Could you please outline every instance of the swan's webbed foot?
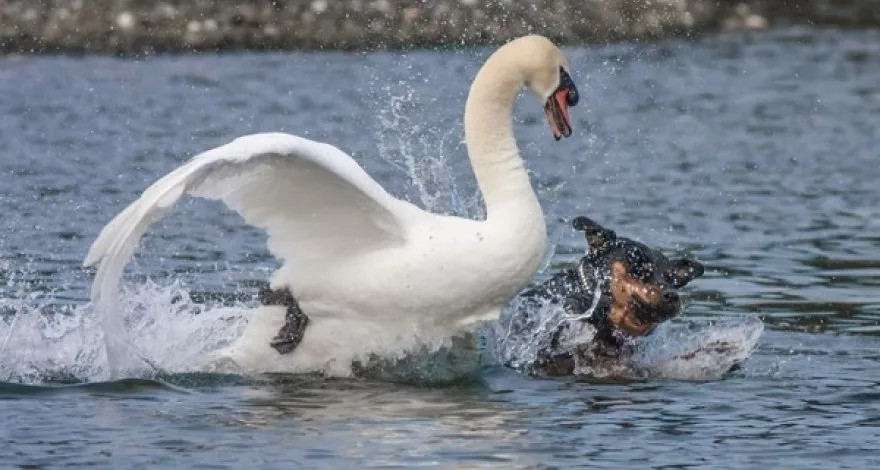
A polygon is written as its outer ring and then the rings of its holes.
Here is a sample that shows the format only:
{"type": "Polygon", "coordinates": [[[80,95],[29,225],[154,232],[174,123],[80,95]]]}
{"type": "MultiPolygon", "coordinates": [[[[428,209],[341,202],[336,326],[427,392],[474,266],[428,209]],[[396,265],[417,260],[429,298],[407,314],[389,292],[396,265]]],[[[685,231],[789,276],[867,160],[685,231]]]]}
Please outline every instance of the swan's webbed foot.
{"type": "Polygon", "coordinates": [[[276,335],[270,342],[270,346],[281,354],[288,354],[295,350],[302,340],[306,329],[309,323],[309,317],[302,311],[290,290],[286,288],[277,290],[266,287],[260,291],[258,295],[262,305],[280,305],[286,307],[285,323],[276,335]]]}

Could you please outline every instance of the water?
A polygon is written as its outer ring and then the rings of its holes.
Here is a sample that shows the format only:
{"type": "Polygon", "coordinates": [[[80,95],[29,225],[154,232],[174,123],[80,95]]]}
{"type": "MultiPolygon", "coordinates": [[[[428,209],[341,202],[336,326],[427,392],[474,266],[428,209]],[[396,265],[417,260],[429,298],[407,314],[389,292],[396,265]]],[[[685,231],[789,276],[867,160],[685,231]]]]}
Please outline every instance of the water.
{"type": "MultiPolygon", "coordinates": [[[[880,130],[880,32],[784,29],[755,34],[569,49],[574,78],[581,89],[583,105],[574,110],[575,137],[554,144],[539,107],[530,97],[519,102],[517,135],[545,208],[555,249],[550,267],[572,260],[582,249],[582,239],[565,228],[564,219],[582,213],[619,232],[673,253],[691,253],[710,268],[689,289],[685,316],[667,327],[679,330],[759,316],[766,327],[757,349],[741,370],[716,380],[536,380],[487,363],[479,377],[443,386],[279,376],[245,377],[198,373],[161,373],[153,378],[76,384],[101,377],[100,332],[87,306],[91,272],[78,266],[99,229],[151,182],[195,153],[247,132],[282,130],[331,141],[354,154],[391,192],[417,200],[406,155],[444,156],[457,189],[453,196],[419,201],[460,213],[479,214],[461,143],[461,110],[469,81],[488,51],[384,53],[245,54],[163,57],[131,62],[107,58],[7,58],[0,62],[0,214],[0,371],[8,383],[0,385],[0,455],[6,465],[45,468],[53,466],[263,468],[317,467],[564,468],[578,467],[823,468],[875,468],[880,462],[880,189],[880,130]],[[399,134],[389,130],[388,122],[407,123],[399,134]]],[[[132,345],[163,370],[186,370],[192,358],[234,336],[257,287],[274,267],[261,235],[216,204],[191,200],[148,233],[125,282],[129,327],[139,332],[132,345]]],[[[451,180],[429,164],[418,174],[425,185],[448,189],[451,180]]]]}

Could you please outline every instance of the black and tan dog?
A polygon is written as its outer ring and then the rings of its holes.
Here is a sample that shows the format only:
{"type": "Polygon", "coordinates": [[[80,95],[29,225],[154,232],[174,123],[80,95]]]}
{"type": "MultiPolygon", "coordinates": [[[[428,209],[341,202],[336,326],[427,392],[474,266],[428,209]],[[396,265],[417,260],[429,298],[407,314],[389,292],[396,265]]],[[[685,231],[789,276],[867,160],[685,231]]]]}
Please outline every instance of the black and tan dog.
{"type": "Polygon", "coordinates": [[[508,339],[531,341],[539,345],[537,353],[529,364],[516,363],[517,367],[539,375],[559,376],[573,374],[576,368],[585,364],[602,367],[612,364],[627,353],[627,346],[632,338],[649,334],[661,323],[679,314],[682,306],[678,290],[704,273],[701,263],[687,259],[669,259],[660,252],[628,238],[621,237],[586,217],[576,217],[572,222],[573,229],[584,231],[590,251],[576,265],[559,271],[547,281],[520,294],[508,326],[508,339]],[[561,305],[566,313],[562,321],[549,327],[538,323],[538,312],[552,304],[561,305]],[[582,326],[579,322],[585,322],[595,328],[595,334],[589,342],[567,339],[575,328],[582,326]]]}

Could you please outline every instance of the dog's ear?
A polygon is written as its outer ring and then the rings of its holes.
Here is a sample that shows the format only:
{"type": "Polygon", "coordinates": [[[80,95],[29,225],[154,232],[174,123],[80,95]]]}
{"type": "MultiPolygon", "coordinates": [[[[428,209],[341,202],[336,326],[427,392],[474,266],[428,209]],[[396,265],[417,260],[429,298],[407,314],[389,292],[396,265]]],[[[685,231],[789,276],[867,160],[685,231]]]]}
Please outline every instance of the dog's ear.
{"type": "Polygon", "coordinates": [[[672,262],[669,268],[663,274],[666,280],[676,288],[682,288],[695,278],[702,276],[704,272],[704,268],[702,264],[696,261],[687,259],[679,259],[672,262]]]}
{"type": "Polygon", "coordinates": [[[611,243],[616,240],[616,233],[612,230],[607,229],[585,216],[579,216],[574,218],[571,222],[572,227],[576,230],[585,232],[585,237],[590,248],[595,252],[601,252],[611,243]]]}

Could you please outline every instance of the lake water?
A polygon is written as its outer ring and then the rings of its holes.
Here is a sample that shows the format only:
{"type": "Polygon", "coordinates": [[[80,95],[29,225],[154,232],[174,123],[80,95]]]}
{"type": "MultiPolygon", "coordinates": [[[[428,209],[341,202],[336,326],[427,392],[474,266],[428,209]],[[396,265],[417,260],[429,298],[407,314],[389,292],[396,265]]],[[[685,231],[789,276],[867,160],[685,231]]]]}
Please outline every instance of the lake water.
{"type": "MultiPolygon", "coordinates": [[[[245,133],[281,130],[329,141],[352,153],[386,187],[423,205],[459,213],[479,214],[461,139],[460,117],[469,81],[489,51],[381,53],[292,53],[154,57],[143,59],[33,57],[0,59],[0,372],[0,458],[10,467],[45,468],[76,465],[103,468],[328,468],[394,467],[481,468],[878,468],[880,458],[880,31],[781,29],[761,33],[567,49],[583,104],[574,110],[575,136],[554,144],[535,99],[525,96],[518,104],[517,137],[546,211],[555,253],[550,267],[570,261],[584,248],[581,237],[565,229],[565,219],[584,213],[618,232],[675,253],[690,253],[710,268],[688,288],[688,305],[677,326],[743,321],[756,314],[766,326],[758,348],[742,369],[716,381],[529,379],[487,361],[480,376],[450,386],[284,376],[254,377],[168,372],[110,381],[100,381],[99,329],[87,304],[92,271],[79,267],[89,245],[106,222],[156,179],[194,154],[245,133]],[[412,174],[425,188],[414,191],[412,174]]],[[[274,266],[263,236],[217,204],[191,200],[148,233],[125,284],[137,345],[162,370],[182,370],[209,343],[229,340],[257,288],[274,266]]]]}

